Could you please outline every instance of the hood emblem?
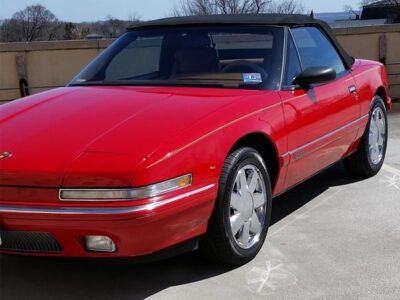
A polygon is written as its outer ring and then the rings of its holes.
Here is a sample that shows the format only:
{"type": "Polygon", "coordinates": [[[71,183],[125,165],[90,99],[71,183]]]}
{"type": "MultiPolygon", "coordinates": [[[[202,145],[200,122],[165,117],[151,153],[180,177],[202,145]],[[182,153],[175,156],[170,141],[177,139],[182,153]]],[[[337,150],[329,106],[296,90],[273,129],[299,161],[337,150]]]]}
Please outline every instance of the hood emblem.
{"type": "Polygon", "coordinates": [[[10,157],[11,157],[12,153],[8,151],[4,151],[6,152],[1,152],[0,155],[0,160],[6,159],[10,157]]]}

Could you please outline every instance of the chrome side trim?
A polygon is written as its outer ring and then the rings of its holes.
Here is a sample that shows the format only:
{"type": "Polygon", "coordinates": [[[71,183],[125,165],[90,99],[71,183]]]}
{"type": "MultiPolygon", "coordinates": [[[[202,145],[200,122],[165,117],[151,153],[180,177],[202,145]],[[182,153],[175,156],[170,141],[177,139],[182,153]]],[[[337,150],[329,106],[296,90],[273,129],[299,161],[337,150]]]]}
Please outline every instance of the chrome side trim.
{"type": "Polygon", "coordinates": [[[116,208],[92,207],[81,208],[73,207],[47,208],[14,206],[4,205],[0,205],[0,213],[10,213],[33,214],[43,214],[66,215],[122,215],[136,212],[145,211],[150,211],[161,206],[186,198],[213,188],[216,184],[211,184],[201,188],[167,199],[143,205],[137,206],[116,208]]]}
{"type": "Polygon", "coordinates": [[[322,136],[303,145],[299,147],[289,151],[283,154],[282,156],[289,155],[294,155],[298,152],[303,150],[317,143],[325,140],[348,128],[360,122],[369,117],[369,114],[366,114],[349,123],[345,124],[345,125],[330,132],[322,136]]]}

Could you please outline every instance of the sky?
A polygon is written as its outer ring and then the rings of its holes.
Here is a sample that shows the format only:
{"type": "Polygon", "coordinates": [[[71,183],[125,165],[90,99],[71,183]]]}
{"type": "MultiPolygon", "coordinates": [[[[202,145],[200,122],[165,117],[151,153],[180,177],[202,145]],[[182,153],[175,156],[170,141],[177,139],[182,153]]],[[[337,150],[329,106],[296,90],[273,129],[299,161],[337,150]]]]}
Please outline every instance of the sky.
{"type": "MultiPolygon", "coordinates": [[[[129,19],[130,15],[134,14],[138,15],[141,19],[146,20],[165,17],[169,16],[173,7],[179,0],[0,0],[0,19],[10,18],[16,11],[23,9],[28,5],[41,4],[50,9],[60,20],[74,22],[104,20],[109,16],[121,19],[129,19]]],[[[309,9],[313,9],[315,13],[328,12],[335,12],[343,10],[344,5],[349,4],[356,8],[361,0],[302,0],[301,2],[309,9]]]]}

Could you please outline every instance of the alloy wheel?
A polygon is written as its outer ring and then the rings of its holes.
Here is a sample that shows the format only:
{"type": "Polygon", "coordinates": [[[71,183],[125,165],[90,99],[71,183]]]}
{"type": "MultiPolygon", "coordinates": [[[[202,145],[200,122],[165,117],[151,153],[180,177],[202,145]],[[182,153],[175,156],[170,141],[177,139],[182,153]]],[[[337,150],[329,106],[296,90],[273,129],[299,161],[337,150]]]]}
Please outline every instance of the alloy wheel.
{"type": "Polygon", "coordinates": [[[237,173],[232,191],[231,190],[230,207],[230,223],[231,231],[235,241],[240,248],[248,249],[258,243],[261,233],[265,224],[267,196],[264,179],[260,170],[255,165],[246,165],[240,169],[237,173]]]}
{"type": "Polygon", "coordinates": [[[379,164],[383,158],[385,148],[386,130],[386,122],[383,111],[381,107],[376,107],[373,111],[371,117],[369,129],[369,138],[368,142],[369,148],[369,155],[371,162],[375,165],[379,164]]]}

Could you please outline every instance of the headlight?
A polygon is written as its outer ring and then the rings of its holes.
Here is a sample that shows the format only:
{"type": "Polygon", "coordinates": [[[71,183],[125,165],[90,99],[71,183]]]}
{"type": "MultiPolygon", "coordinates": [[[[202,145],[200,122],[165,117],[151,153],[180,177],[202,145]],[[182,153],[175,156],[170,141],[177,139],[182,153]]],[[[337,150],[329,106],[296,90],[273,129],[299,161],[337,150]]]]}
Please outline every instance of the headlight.
{"type": "Polygon", "coordinates": [[[122,189],[60,189],[59,196],[60,200],[67,201],[123,201],[144,199],[157,196],[184,188],[190,186],[192,183],[192,174],[188,174],[173,179],[158,183],[138,188],[122,189]]]}

